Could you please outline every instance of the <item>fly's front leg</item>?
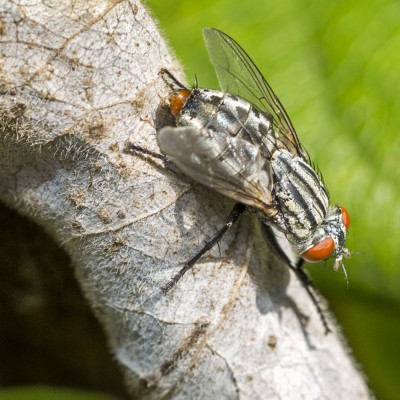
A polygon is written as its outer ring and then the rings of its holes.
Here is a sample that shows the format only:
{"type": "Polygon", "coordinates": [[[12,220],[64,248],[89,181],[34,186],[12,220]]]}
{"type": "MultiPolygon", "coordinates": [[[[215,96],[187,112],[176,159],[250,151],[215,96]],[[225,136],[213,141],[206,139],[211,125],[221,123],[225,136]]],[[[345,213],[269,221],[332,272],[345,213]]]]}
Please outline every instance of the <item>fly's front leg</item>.
{"type": "Polygon", "coordinates": [[[236,203],[229,215],[223,227],[216,233],[214,237],[207,241],[199,252],[187,262],[183,268],[177,273],[167,285],[162,288],[162,292],[167,292],[176,285],[181,278],[188,270],[192,268],[202,255],[203,255],[215,245],[222,237],[226,232],[239,218],[243,212],[245,210],[246,206],[240,203],[236,203]]]}
{"type": "Polygon", "coordinates": [[[318,299],[315,293],[315,287],[311,279],[307,274],[302,267],[304,261],[301,259],[294,267],[290,265],[289,266],[295,273],[303,285],[315,306],[325,330],[326,335],[331,332],[330,326],[329,325],[325,314],[321,307],[318,299]]]}
{"type": "Polygon", "coordinates": [[[302,267],[304,263],[304,259],[301,259],[295,264],[291,261],[287,255],[280,246],[276,239],[275,235],[270,226],[263,224],[263,232],[267,242],[272,252],[280,258],[296,275],[306,290],[319,315],[325,330],[325,335],[331,332],[326,316],[320,305],[319,300],[318,300],[315,287],[311,279],[307,274],[302,267]]]}

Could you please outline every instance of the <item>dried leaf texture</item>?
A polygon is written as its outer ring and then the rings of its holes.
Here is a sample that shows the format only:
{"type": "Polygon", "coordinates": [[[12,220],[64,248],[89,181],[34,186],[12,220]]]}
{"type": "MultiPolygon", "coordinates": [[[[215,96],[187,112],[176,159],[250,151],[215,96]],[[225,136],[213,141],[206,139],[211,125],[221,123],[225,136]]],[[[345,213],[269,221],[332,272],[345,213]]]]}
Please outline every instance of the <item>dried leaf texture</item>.
{"type": "Polygon", "coordinates": [[[223,223],[232,206],[230,201],[192,182],[159,160],[124,153],[125,142],[130,141],[156,151],[156,125],[165,123],[162,108],[168,95],[168,88],[157,73],[165,67],[181,78],[180,68],[168,49],[148,11],[137,1],[110,1],[2,2],[1,19],[0,197],[2,201],[46,228],[71,256],[80,285],[106,332],[112,353],[122,366],[132,395],[150,399],[227,398],[256,399],[369,398],[367,386],[337,334],[326,335],[313,305],[301,285],[285,266],[269,252],[263,240],[257,220],[248,213],[224,236],[220,246],[213,249],[166,295],[159,290],[223,223]]]}

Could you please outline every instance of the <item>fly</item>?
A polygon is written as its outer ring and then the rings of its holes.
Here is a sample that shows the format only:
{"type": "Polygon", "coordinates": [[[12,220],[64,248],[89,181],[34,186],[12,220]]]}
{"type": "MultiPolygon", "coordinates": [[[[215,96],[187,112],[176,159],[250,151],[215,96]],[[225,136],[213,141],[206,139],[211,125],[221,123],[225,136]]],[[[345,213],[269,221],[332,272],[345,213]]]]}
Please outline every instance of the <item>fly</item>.
{"type": "Polygon", "coordinates": [[[173,92],[169,98],[170,110],[176,120],[176,127],[164,127],[158,133],[158,143],[163,155],[156,154],[131,143],[128,148],[145,152],[154,156],[172,161],[182,172],[194,180],[237,201],[225,224],[197,255],[191,259],[166,288],[170,289],[199,258],[216,243],[246,208],[256,213],[263,226],[265,234],[275,251],[301,279],[323,318],[325,329],[329,329],[310,287],[312,283],[301,267],[302,261],[315,262],[334,257],[333,270],[342,269],[347,279],[343,258],[351,255],[345,245],[346,237],[350,222],[349,214],[345,208],[330,204],[328,194],[323,181],[313,167],[308,155],[303,148],[285,109],[259,70],[247,54],[231,37],[213,28],[205,28],[203,33],[209,56],[218,77],[221,91],[195,88],[190,90],[183,86],[166,70],[161,71],[172,83],[173,92]],[[274,239],[271,228],[278,230],[286,237],[302,260],[297,264],[292,263],[274,239]]]}

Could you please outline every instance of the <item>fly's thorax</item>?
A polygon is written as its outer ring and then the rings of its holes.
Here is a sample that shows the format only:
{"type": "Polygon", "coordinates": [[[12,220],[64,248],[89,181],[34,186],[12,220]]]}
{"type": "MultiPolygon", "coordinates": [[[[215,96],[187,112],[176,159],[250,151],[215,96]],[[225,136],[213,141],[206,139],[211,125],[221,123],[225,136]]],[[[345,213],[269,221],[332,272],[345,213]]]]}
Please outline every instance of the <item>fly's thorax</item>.
{"type": "Polygon", "coordinates": [[[278,212],[275,223],[278,229],[285,233],[285,234],[292,243],[301,243],[305,241],[310,237],[310,233],[323,223],[327,215],[329,204],[327,193],[324,185],[316,173],[306,160],[300,157],[294,156],[288,151],[284,150],[276,150],[271,159],[271,165],[273,173],[273,194],[274,194],[278,212]]]}
{"type": "Polygon", "coordinates": [[[273,226],[283,233],[299,254],[306,262],[316,262],[335,256],[334,269],[342,268],[345,272],[342,261],[343,257],[349,257],[350,253],[345,247],[346,236],[350,221],[349,214],[345,208],[337,206],[331,206],[323,183],[313,169],[305,159],[292,155],[289,151],[277,149],[273,154],[271,160],[271,166],[273,173],[273,193],[274,203],[268,213],[256,210],[258,216],[262,223],[273,226]]]}

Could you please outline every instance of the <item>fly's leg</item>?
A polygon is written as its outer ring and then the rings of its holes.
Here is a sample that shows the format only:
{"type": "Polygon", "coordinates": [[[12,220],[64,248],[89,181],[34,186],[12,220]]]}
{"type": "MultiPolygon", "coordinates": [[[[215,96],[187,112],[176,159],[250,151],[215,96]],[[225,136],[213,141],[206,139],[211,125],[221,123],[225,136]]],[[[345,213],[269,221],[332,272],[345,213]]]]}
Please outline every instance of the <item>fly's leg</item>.
{"type": "Polygon", "coordinates": [[[158,75],[161,76],[166,83],[171,89],[172,91],[176,91],[180,89],[186,89],[186,87],[173,76],[171,72],[164,68],[163,68],[159,71],[158,75]]]}
{"type": "MultiPolygon", "coordinates": [[[[184,267],[177,273],[167,285],[162,288],[164,294],[174,287],[185,273],[194,266],[194,265],[199,259],[202,256],[218,242],[226,232],[239,218],[244,211],[246,206],[240,203],[236,203],[229,215],[224,225],[210,240],[206,241],[204,245],[200,251],[186,263],[184,267]]],[[[132,143],[127,143],[124,150],[128,152],[132,151],[142,153],[161,160],[167,163],[173,164],[172,160],[166,156],[143,147],[132,143]]]]}
{"type": "Polygon", "coordinates": [[[331,330],[327,320],[324,312],[321,308],[318,300],[315,294],[315,287],[311,279],[307,274],[302,267],[304,261],[301,259],[295,266],[289,265],[289,268],[293,270],[303,285],[315,306],[325,330],[325,335],[330,334],[331,330]]]}
{"type": "Polygon", "coordinates": [[[159,159],[167,163],[172,163],[172,161],[169,157],[159,153],[153,151],[139,145],[137,145],[133,143],[127,142],[124,151],[127,152],[136,152],[148,155],[155,158],[159,159]]]}
{"type": "Polygon", "coordinates": [[[222,237],[226,232],[239,218],[243,212],[245,210],[246,206],[240,203],[236,203],[229,215],[224,225],[211,239],[206,242],[201,250],[185,264],[185,265],[172,279],[167,285],[162,288],[162,291],[165,293],[174,287],[186,272],[194,266],[194,265],[199,259],[202,256],[216,244],[222,237]]]}
{"type": "Polygon", "coordinates": [[[319,301],[316,294],[316,290],[314,285],[311,279],[307,274],[302,267],[305,262],[301,259],[295,264],[292,262],[280,246],[271,228],[263,223],[263,232],[267,242],[270,248],[273,252],[276,255],[294,272],[306,290],[314,305],[320,318],[325,330],[325,335],[331,332],[326,316],[324,312],[320,306],[319,301]]]}

